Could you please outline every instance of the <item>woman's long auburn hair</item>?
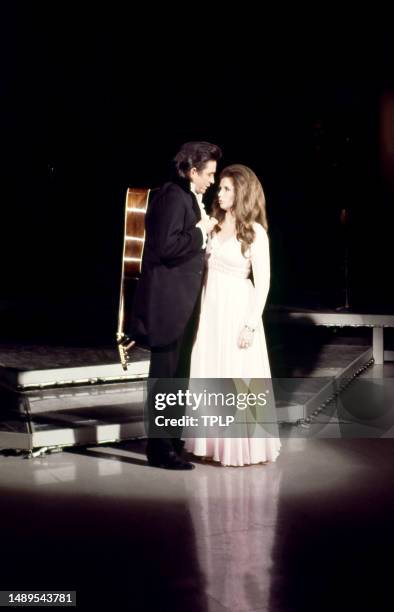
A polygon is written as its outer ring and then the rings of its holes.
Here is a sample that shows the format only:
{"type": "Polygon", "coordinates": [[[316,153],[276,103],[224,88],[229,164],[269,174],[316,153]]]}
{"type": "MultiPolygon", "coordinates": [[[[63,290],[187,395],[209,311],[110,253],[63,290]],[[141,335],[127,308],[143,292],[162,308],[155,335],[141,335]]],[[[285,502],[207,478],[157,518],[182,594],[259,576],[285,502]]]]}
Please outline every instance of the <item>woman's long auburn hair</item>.
{"type": "MultiPolygon", "coordinates": [[[[266,212],[266,206],[264,192],[261,184],[254,172],[249,168],[240,164],[235,164],[226,167],[221,172],[219,180],[225,178],[229,178],[232,182],[234,189],[234,202],[233,207],[236,223],[236,237],[241,243],[241,251],[244,256],[247,251],[254,240],[255,234],[253,227],[254,222],[260,223],[268,231],[268,226],[266,212]]],[[[226,212],[220,208],[218,197],[216,195],[213,204],[212,216],[216,218],[218,222],[214,229],[215,233],[221,231],[219,226],[224,220],[226,212]]]]}

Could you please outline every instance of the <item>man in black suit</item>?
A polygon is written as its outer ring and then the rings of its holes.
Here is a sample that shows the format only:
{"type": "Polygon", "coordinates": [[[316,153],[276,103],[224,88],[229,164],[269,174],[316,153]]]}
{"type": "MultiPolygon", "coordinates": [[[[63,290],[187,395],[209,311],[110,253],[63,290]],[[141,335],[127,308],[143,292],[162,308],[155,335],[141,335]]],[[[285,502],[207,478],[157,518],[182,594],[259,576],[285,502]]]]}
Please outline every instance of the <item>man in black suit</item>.
{"type": "MultiPolygon", "coordinates": [[[[213,228],[217,220],[209,218],[205,212],[201,197],[213,182],[221,151],[218,146],[205,142],[190,142],[182,145],[174,160],[177,174],[176,180],[165,184],[150,202],[145,221],[146,234],[141,275],[136,291],[132,318],[131,337],[145,343],[151,348],[149,379],[169,379],[189,376],[184,365],[190,355],[190,330],[193,324],[193,315],[201,289],[204,265],[204,255],[207,235],[213,228]]],[[[181,458],[183,444],[179,437],[164,438],[149,436],[147,446],[147,457],[150,465],[170,469],[191,469],[195,466],[181,458]]],[[[164,380],[156,380],[154,390],[151,382],[148,393],[150,424],[154,422],[154,412],[153,397],[159,390],[169,392],[164,380]]]]}

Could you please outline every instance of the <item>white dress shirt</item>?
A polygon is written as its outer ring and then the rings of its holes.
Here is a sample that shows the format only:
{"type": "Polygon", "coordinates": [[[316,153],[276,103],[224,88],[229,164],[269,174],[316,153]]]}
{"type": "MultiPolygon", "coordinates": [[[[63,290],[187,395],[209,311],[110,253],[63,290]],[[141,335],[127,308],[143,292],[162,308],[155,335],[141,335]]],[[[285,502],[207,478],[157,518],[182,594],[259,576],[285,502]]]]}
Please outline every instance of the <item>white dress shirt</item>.
{"type": "MultiPolygon", "coordinates": [[[[194,183],[190,181],[190,188],[191,192],[195,195],[201,212],[201,219],[209,219],[209,217],[205,210],[205,206],[202,200],[203,195],[195,191],[194,183]]],[[[208,235],[201,221],[200,221],[195,225],[201,229],[203,236],[203,241],[202,248],[205,249],[207,244],[208,235]]]]}

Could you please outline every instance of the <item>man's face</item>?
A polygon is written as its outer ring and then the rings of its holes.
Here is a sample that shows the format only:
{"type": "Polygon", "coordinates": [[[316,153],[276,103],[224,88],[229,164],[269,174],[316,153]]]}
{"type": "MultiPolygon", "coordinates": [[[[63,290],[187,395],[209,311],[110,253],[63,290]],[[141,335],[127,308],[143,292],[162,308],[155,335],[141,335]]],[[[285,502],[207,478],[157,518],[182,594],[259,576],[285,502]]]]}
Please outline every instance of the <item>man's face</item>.
{"type": "Polygon", "coordinates": [[[194,186],[196,193],[204,194],[210,185],[214,184],[214,179],[217,166],[217,162],[213,160],[209,160],[205,165],[203,169],[199,173],[196,168],[192,168],[190,172],[190,179],[194,186]]]}

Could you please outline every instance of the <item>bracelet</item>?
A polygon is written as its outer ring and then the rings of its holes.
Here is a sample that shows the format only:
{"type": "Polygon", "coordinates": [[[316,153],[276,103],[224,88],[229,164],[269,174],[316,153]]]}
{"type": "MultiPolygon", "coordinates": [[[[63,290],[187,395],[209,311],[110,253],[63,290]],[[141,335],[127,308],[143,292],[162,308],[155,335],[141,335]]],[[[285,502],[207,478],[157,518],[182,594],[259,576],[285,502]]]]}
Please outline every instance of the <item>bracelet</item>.
{"type": "Polygon", "coordinates": [[[253,328],[249,327],[251,326],[245,325],[244,326],[248,331],[253,332],[255,331],[255,328],[253,328]]]}

